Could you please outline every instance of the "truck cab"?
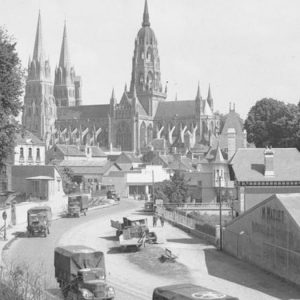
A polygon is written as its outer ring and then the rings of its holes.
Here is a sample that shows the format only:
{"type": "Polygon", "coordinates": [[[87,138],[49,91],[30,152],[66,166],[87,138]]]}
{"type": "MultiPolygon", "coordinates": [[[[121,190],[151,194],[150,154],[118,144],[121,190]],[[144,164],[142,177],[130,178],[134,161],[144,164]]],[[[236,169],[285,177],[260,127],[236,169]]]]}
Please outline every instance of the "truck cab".
{"type": "Polygon", "coordinates": [[[86,195],[70,195],[68,198],[68,215],[70,216],[79,217],[81,212],[86,216],[86,214],[88,207],[88,196],[86,195]]]}
{"type": "Polygon", "coordinates": [[[52,217],[51,208],[47,206],[41,207],[43,206],[39,207],[36,207],[32,208],[27,211],[27,229],[28,235],[29,237],[35,235],[43,235],[45,238],[50,232],[51,219],[52,217]]]}

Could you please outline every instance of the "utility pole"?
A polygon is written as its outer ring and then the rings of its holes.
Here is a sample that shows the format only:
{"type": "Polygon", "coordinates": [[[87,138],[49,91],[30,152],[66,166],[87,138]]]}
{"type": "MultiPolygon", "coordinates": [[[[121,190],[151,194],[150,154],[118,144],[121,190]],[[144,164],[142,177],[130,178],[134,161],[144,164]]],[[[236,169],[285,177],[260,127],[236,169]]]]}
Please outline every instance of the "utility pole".
{"type": "Polygon", "coordinates": [[[221,191],[221,175],[219,171],[220,170],[217,170],[218,184],[218,192],[219,208],[219,220],[220,236],[220,241],[219,250],[222,250],[222,244],[223,240],[222,233],[222,208],[221,191]]]}

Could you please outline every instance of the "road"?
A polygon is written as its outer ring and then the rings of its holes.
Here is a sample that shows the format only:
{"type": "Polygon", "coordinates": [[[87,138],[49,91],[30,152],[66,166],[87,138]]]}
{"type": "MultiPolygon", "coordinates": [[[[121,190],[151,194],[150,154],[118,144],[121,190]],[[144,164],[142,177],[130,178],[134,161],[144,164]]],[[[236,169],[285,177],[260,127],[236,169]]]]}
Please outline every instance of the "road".
{"type": "Polygon", "coordinates": [[[105,255],[109,283],[116,288],[116,300],[150,300],[154,287],[183,282],[190,282],[208,287],[238,297],[242,300],[300,299],[300,289],[277,278],[257,268],[219,251],[202,241],[166,223],[164,228],[160,227],[154,228],[162,244],[147,246],[136,254],[115,252],[116,243],[115,238],[115,230],[110,227],[110,219],[120,219],[128,214],[143,215],[138,211],[143,203],[125,200],[116,206],[89,212],[88,216],[77,219],[61,219],[53,222],[50,235],[46,238],[20,238],[12,244],[9,250],[5,252],[5,261],[10,260],[16,262],[26,261],[31,270],[39,270],[46,278],[48,290],[52,293],[57,293],[58,289],[54,278],[53,257],[54,248],[59,245],[84,244],[103,251],[105,255]],[[185,269],[178,271],[172,269],[167,272],[163,272],[167,265],[158,266],[161,270],[151,268],[151,264],[157,262],[157,252],[154,253],[152,262],[150,258],[154,250],[161,250],[161,247],[166,247],[179,256],[177,260],[185,269]],[[132,260],[146,253],[146,259],[139,264],[132,260]]]}
{"type": "MultiPolygon", "coordinates": [[[[78,239],[82,239],[86,233],[83,228],[88,224],[97,220],[101,220],[101,224],[110,226],[110,218],[114,218],[118,219],[140,206],[139,202],[121,201],[119,205],[91,211],[89,211],[86,217],[82,216],[81,218],[64,218],[56,220],[52,222],[51,231],[47,238],[39,237],[27,238],[23,232],[18,233],[19,238],[13,242],[10,248],[4,251],[4,260],[10,264],[23,266],[23,268],[28,268],[39,274],[45,278],[47,289],[51,294],[59,294],[59,290],[54,275],[54,248],[59,245],[62,245],[62,240],[70,240],[63,237],[69,232],[72,232],[75,244],[78,239]],[[77,228],[80,228],[80,232],[77,233],[77,228]]],[[[136,299],[135,291],[122,285],[120,287],[109,280],[115,288],[118,296],[116,300],[120,299],[129,300],[136,299]]],[[[98,227],[100,233],[102,228],[98,227]]]]}

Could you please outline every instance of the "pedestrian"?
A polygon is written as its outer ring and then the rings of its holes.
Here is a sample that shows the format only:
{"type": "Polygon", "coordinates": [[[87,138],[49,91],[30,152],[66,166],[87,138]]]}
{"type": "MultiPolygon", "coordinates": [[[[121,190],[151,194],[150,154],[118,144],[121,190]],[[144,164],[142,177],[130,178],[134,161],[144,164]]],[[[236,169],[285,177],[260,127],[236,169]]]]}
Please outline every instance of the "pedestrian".
{"type": "Polygon", "coordinates": [[[157,216],[155,213],[153,216],[153,227],[156,227],[157,223],[157,216]]]}
{"type": "Polygon", "coordinates": [[[162,215],[161,214],[160,219],[161,227],[164,227],[164,216],[162,215]]]}

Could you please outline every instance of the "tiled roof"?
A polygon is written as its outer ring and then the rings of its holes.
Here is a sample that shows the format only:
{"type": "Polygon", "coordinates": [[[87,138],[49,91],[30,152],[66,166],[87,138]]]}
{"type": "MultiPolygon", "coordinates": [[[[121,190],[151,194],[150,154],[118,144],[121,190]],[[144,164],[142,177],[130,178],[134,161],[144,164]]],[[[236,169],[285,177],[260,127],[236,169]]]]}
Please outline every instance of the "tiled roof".
{"type": "Polygon", "coordinates": [[[86,155],[85,151],[81,151],[78,147],[77,145],[70,145],[60,144],[56,144],[54,147],[58,148],[63,154],[63,155],[68,156],[78,156],[85,157],[86,155]]]}
{"type": "Polygon", "coordinates": [[[274,176],[264,176],[264,148],[239,148],[233,157],[230,162],[235,175],[235,178],[239,181],[300,181],[300,155],[299,151],[295,148],[273,148],[274,152],[274,176]]]}
{"type": "Polygon", "coordinates": [[[16,133],[15,139],[15,143],[18,145],[23,144],[31,144],[40,145],[44,145],[46,144],[31,132],[27,130],[20,130],[20,132],[16,133]]]}
{"type": "Polygon", "coordinates": [[[116,162],[117,164],[128,163],[142,163],[142,162],[134,153],[130,152],[122,152],[118,158],[117,158],[116,162]]]}
{"type": "Polygon", "coordinates": [[[171,101],[159,102],[155,117],[153,118],[156,120],[160,120],[171,119],[175,117],[180,119],[181,118],[193,117],[195,114],[195,101],[193,100],[187,100],[185,101],[171,101]]]}
{"type": "Polygon", "coordinates": [[[15,177],[21,177],[26,178],[24,177],[43,176],[54,177],[54,173],[55,167],[53,166],[27,166],[17,165],[13,165],[12,168],[12,176],[15,177]]]}
{"type": "Polygon", "coordinates": [[[86,105],[70,107],[59,107],[57,110],[57,114],[58,120],[68,120],[72,119],[72,120],[76,119],[83,120],[92,119],[107,118],[109,112],[110,106],[109,104],[101,104],[99,105],[86,105]]]}
{"type": "Polygon", "coordinates": [[[58,162],[57,165],[62,166],[73,167],[71,166],[78,167],[101,167],[105,166],[107,162],[106,161],[88,160],[65,160],[58,162]]]}

